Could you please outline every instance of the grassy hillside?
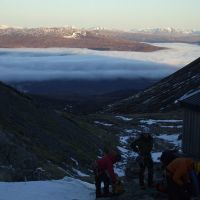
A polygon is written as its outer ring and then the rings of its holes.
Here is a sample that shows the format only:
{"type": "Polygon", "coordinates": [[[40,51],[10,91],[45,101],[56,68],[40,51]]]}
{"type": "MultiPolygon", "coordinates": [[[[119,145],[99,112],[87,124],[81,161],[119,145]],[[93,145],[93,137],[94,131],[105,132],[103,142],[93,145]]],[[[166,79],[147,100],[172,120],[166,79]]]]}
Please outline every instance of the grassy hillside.
{"type": "Polygon", "coordinates": [[[1,83],[0,84],[0,167],[0,179],[5,180],[23,180],[25,177],[32,180],[37,179],[38,174],[36,169],[39,167],[45,170],[39,169],[43,178],[60,178],[67,174],[73,174],[72,168],[84,170],[87,174],[91,163],[100,153],[100,149],[104,149],[106,146],[110,146],[115,144],[114,136],[106,131],[98,128],[94,125],[87,122],[87,117],[76,117],[66,113],[62,113],[47,109],[38,105],[35,101],[27,96],[25,96],[14,89],[1,83]]]}

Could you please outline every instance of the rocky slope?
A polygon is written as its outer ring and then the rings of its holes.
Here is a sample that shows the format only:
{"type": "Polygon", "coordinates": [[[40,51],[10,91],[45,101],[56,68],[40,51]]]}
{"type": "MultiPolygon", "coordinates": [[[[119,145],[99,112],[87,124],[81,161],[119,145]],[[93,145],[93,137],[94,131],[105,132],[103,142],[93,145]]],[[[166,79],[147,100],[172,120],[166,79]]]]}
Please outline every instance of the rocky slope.
{"type": "Polygon", "coordinates": [[[111,35],[110,36],[95,32],[83,29],[67,28],[11,28],[7,27],[7,28],[0,29],[0,48],[43,48],[56,47],[79,48],[86,48],[98,50],[102,50],[125,51],[136,51],[149,52],[163,49],[162,47],[158,47],[148,44],[137,42],[132,41],[125,39],[116,38],[111,35]]]}
{"type": "Polygon", "coordinates": [[[29,180],[60,178],[68,174],[74,175],[76,174],[80,174],[79,171],[84,171],[85,173],[89,173],[90,164],[96,157],[104,147],[109,146],[115,143],[114,137],[106,131],[88,123],[86,119],[79,117],[70,116],[66,113],[61,113],[41,107],[32,99],[20,93],[16,90],[4,84],[0,83],[0,180],[8,181],[15,180],[24,180],[25,178],[29,180]]]}
{"type": "Polygon", "coordinates": [[[200,88],[200,57],[194,61],[178,71],[171,75],[163,79],[151,87],[139,93],[121,101],[108,106],[105,112],[120,113],[138,113],[143,112],[141,113],[148,112],[163,112],[172,110],[177,109],[177,100],[181,97],[187,93],[200,88]]]}
{"type": "MultiPolygon", "coordinates": [[[[122,157],[122,161],[115,166],[115,172],[119,175],[121,180],[123,180],[125,187],[125,193],[119,196],[113,197],[109,199],[116,200],[129,200],[133,199],[138,200],[152,200],[157,199],[161,200],[167,199],[166,194],[161,193],[157,191],[155,187],[149,189],[146,182],[146,189],[144,190],[140,189],[138,180],[139,166],[137,161],[135,158],[139,155],[136,153],[134,153],[130,147],[130,145],[141,133],[144,127],[148,127],[153,138],[154,144],[153,146],[152,157],[154,161],[154,181],[155,185],[163,181],[163,172],[159,158],[163,151],[176,148],[177,149],[181,149],[181,135],[183,128],[183,117],[180,113],[174,112],[168,113],[159,113],[155,114],[151,113],[147,114],[116,115],[99,115],[101,114],[92,115],[93,119],[97,126],[103,127],[111,132],[112,131],[116,133],[119,139],[119,143],[117,147],[121,153],[122,157]]],[[[147,173],[145,173],[145,183],[147,180],[147,173]]]]}

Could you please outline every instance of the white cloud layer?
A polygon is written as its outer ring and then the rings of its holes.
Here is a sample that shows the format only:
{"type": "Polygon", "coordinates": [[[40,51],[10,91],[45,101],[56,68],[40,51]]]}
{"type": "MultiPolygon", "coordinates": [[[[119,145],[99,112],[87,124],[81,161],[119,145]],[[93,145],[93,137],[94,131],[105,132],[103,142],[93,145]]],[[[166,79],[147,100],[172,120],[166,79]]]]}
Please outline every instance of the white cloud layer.
{"type": "Polygon", "coordinates": [[[159,63],[160,64],[164,64],[171,65],[178,68],[182,67],[191,62],[199,57],[200,57],[200,45],[181,43],[152,43],[152,45],[169,48],[164,50],[152,52],[121,52],[117,51],[113,52],[107,52],[89,51],[86,53],[92,54],[96,54],[100,55],[107,56],[122,58],[134,60],[138,60],[142,61],[159,63]]]}
{"type": "Polygon", "coordinates": [[[0,80],[5,81],[30,81],[58,79],[105,79],[128,78],[130,79],[135,78],[160,78],[168,75],[174,72],[181,67],[189,63],[200,56],[200,46],[187,44],[170,44],[156,44],[159,46],[164,46],[171,49],[147,53],[137,52],[131,52],[97,51],[85,49],[66,49],[62,48],[40,49],[0,49],[0,80]]]}

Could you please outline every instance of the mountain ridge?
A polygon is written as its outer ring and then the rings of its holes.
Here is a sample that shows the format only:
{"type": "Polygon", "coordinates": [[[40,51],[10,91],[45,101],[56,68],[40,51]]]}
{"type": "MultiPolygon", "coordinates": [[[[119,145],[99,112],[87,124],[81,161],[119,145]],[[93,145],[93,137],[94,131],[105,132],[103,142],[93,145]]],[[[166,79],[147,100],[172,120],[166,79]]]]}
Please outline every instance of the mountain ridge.
{"type": "Polygon", "coordinates": [[[63,28],[4,28],[0,29],[0,48],[50,48],[54,47],[77,48],[85,48],[97,50],[118,51],[135,51],[148,52],[160,50],[166,48],[154,46],[149,44],[141,43],[137,41],[131,41],[124,38],[118,38],[87,30],[81,29],[70,28],[66,28],[62,27],[63,28]]]}
{"type": "Polygon", "coordinates": [[[118,113],[124,113],[128,114],[132,113],[159,112],[171,111],[178,108],[177,100],[187,93],[196,89],[200,89],[200,58],[197,59],[176,72],[169,76],[156,83],[152,86],[143,91],[138,93],[135,95],[116,103],[110,105],[106,108],[105,112],[118,113]]]}

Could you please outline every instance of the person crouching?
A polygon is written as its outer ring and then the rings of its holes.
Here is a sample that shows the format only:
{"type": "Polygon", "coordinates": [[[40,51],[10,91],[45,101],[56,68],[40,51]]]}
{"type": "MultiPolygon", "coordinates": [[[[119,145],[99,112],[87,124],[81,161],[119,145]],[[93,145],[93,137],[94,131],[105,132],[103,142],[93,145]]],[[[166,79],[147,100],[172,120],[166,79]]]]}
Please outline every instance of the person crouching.
{"type": "Polygon", "coordinates": [[[112,196],[112,193],[109,192],[109,185],[112,184],[113,188],[117,181],[117,176],[114,171],[114,167],[113,165],[121,160],[121,156],[118,152],[114,151],[112,151],[108,153],[101,158],[97,160],[95,164],[96,166],[94,171],[95,175],[96,196],[96,198],[101,197],[107,197],[112,196]],[[102,193],[101,184],[103,181],[104,186],[103,191],[103,195],[102,193]]]}
{"type": "Polygon", "coordinates": [[[190,178],[189,180],[190,173],[194,168],[194,163],[193,159],[189,158],[183,158],[177,158],[170,163],[168,165],[166,168],[166,173],[168,188],[168,199],[171,200],[189,200],[191,199],[188,185],[189,185],[190,178]]]}

